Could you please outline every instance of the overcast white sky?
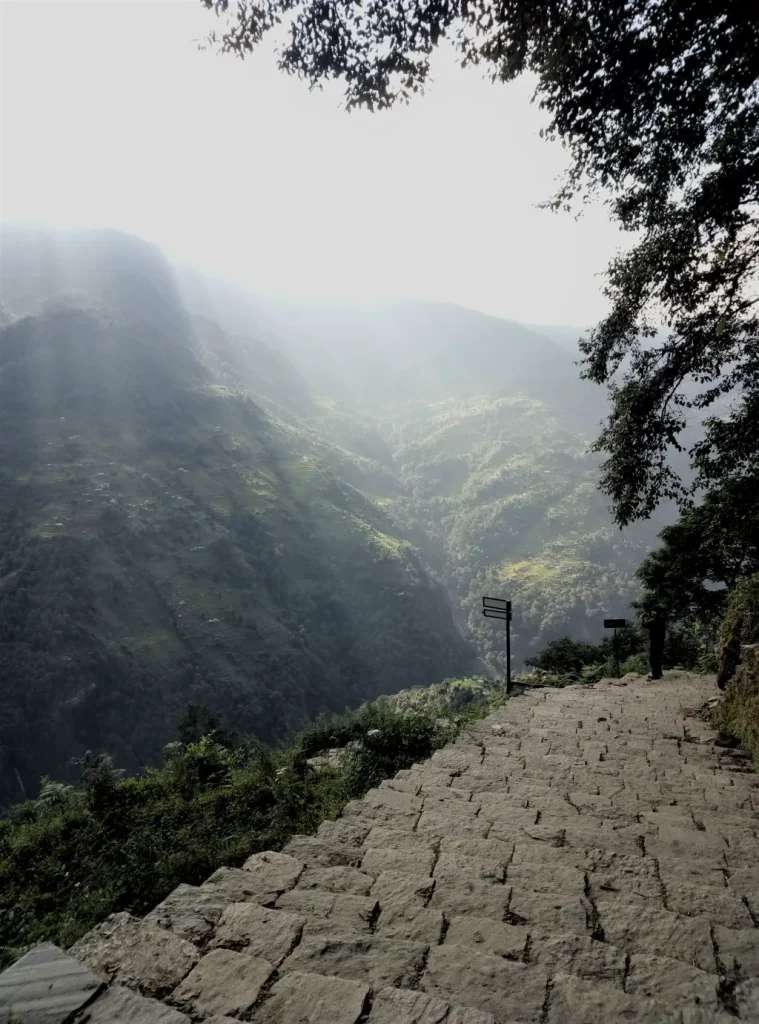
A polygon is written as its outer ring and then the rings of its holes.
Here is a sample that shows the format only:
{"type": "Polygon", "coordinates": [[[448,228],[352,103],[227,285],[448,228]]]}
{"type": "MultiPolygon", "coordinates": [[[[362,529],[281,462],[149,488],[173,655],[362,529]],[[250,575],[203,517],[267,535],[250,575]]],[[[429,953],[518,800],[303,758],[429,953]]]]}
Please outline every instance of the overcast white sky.
{"type": "Polygon", "coordinates": [[[536,204],[550,196],[565,160],[562,150],[538,138],[543,115],[529,103],[529,82],[497,87],[442,55],[429,93],[409,107],[382,114],[344,113],[339,91],[313,93],[275,69],[270,50],[243,62],[196,48],[216,19],[195,0],[92,2],[18,0],[0,5],[2,111],[0,169],[0,214],[3,218],[122,228],[158,243],[172,257],[231,276],[261,291],[298,296],[404,296],[450,300],[488,312],[537,323],[589,324],[605,311],[600,276],[611,254],[625,242],[599,206],[579,219],[536,209],[536,204]]]}

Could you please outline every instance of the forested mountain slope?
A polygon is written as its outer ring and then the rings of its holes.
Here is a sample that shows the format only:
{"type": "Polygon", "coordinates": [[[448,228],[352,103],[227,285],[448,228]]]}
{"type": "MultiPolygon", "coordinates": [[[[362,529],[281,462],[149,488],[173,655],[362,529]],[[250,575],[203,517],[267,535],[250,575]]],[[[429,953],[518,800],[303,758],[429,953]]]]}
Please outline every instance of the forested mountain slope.
{"type": "MultiPolygon", "coordinates": [[[[110,751],[119,765],[131,769],[156,756],[189,703],[207,704],[232,728],[271,740],[283,737],[325,708],[338,710],[379,693],[465,671],[474,657],[454,627],[445,595],[387,514],[347,481],[365,477],[364,461],[285,417],[288,406],[307,413],[310,400],[301,378],[278,354],[251,338],[233,341],[216,326],[189,318],[180,303],[155,290],[156,273],[171,274],[150,248],[130,239],[95,237],[103,245],[97,280],[74,276],[75,246],[64,296],[51,285],[35,316],[21,316],[35,291],[13,276],[13,251],[4,243],[5,302],[16,319],[0,333],[0,674],[3,801],[33,792],[40,774],[66,775],[68,760],[90,747],[110,751]],[[268,410],[251,396],[266,394],[268,410]]],[[[65,257],[66,239],[52,241],[65,257]]]]}
{"type": "Polygon", "coordinates": [[[596,642],[602,637],[604,616],[626,614],[639,589],[633,575],[644,553],[654,541],[659,524],[649,523],[621,532],[612,523],[603,496],[597,491],[597,460],[587,454],[587,436],[566,428],[548,404],[521,394],[468,400],[451,400],[431,406],[423,417],[416,414],[398,428],[396,458],[405,487],[404,495],[391,503],[393,515],[412,535],[429,538],[423,549],[450,590],[480,654],[489,665],[504,669],[504,643],[501,625],[482,618],[481,597],[486,594],[511,598],[514,606],[513,651],[518,666],[553,639],[565,635],[596,642]]]}
{"type": "Polygon", "coordinates": [[[619,535],[595,489],[597,466],[585,451],[602,412],[601,395],[578,379],[571,354],[533,330],[453,306],[409,302],[360,307],[276,303],[194,272],[174,269],[151,245],[113,232],[56,233],[27,230],[0,235],[0,292],[5,326],[0,332],[0,737],[3,786],[0,803],[33,792],[41,774],[70,775],[69,759],[89,748],[111,752],[119,766],[132,769],[156,757],[189,703],[208,705],[227,727],[269,740],[282,738],[323,710],[338,710],[378,694],[465,673],[483,663],[499,670],[503,638],[478,612],[485,592],[511,597],[515,605],[514,653],[517,664],[548,640],[565,633],[598,639],[604,613],[624,614],[635,591],[631,574],[655,537],[653,524],[619,535]]]}
{"type": "Polygon", "coordinates": [[[414,540],[453,598],[458,620],[490,668],[503,668],[503,632],[481,616],[481,595],[494,592],[514,601],[514,654],[518,664],[553,639],[565,634],[596,641],[603,635],[603,617],[625,615],[639,588],[633,573],[674,511],[664,506],[652,519],[621,531],[613,524],[605,498],[597,491],[598,459],[587,452],[606,410],[604,392],[579,378],[576,328],[531,328],[450,305],[405,302],[369,305],[298,304],[266,301],[209,279],[189,296],[190,275],[178,277],[188,301],[237,327],[261,323],[312,384],[319,403],[305,418],[320,435],[367,456],[383,467],[382,477],[370,474],[356,484],[381,503],[414,540]],[[401,484],[395,491],[386,489],[388,469],[401,484]]]}
{"type": "Polygon", "coordinates": [[[234,334],[254,330],[274,343],[306,377],[313,393],[338,403],[341,407],[376,416],[383,431],[398,407],[417,407],[447,399],[524,393],[549,403],[566,423],[594,429],[606,410],[602,390],[581,380],[574,362],[577,353],[531,327],[450,304],[406,301],[363,303],[294,302],[261,298],[227,283],[181,268],[175,280],[188,309],[217,321],[234,334]]]}

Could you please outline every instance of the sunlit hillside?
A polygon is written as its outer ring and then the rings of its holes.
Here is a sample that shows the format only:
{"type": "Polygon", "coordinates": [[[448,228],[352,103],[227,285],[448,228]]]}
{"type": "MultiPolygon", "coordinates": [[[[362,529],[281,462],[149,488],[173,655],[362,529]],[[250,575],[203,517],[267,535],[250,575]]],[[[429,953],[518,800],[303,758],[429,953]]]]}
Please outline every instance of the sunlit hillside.
{"type": "Polygon", "coordinates": [[[208,705],[229,728],[280,740],[324,709],[339,710],[369,697],[476,669],[502,670],[502,636],[478,614],[482,593],[507,594],[515,604],[515,662],[562,632],[597,640],[605,612],[624,614],[635,591],[631,574],[653,537],[653,528],[618,535],[595,488],[596,464],[585,450],[602,405],[578,379],[570,356],[533,330],[451,306],[415,304],[338,308],[277,305],[170,266],[156,249],[117,233],[15,232],[3,235],[2,300],[8,322],[0,335],[0,427],[3,542],[0,551],[0,664],[6,684],[0,721],[6,801],[34,791],[41,774],[62,775],[87,748],[108,750],[122,767],[134,768],[156,757],[189,703],[208,705]]]}

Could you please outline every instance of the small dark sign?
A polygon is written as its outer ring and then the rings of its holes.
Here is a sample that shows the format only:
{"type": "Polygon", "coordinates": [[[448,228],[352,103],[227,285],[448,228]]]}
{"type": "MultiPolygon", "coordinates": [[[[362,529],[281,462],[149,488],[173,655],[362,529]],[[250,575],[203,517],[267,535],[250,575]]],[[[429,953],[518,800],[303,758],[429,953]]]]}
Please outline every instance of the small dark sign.
{"type": "Polygon", "coordinates": [[[508,695],[511,691],[511,646],[510,625],[512,618],[512,601],[504,599],[489,597],[482,597],[482,604],[484,617],[505,621],[506,647],[506,691],[508,695]]]}
{"type": "Polygon", "coordinates": [[[498,598],[483,597],[482,601],[483,605],[483,615],[486,617],[510,621],[512,617],[511,608],[511,601],[498,598]]]}
{"type": "Polygon", "coordinates": [[[627,625],[627,620],[623,618],[611,618],[607,619],[604,619],[604,628],[610,629],[623,628],[627,625]]]}
{"type": "Polygon", "coordinates": [[[496,609],[488,607],[483,608],[483,615],[486,617],[504,620],[511,620],[511,613],[505,609],[496,609]]]}

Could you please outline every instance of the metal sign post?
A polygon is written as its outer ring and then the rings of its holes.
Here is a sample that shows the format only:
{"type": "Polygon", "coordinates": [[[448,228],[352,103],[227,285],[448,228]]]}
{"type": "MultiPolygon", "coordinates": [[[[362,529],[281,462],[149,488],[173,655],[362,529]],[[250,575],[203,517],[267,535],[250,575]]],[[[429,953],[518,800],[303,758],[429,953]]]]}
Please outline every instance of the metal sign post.
{"type": "Polygon", "coordinates": [[[625,628],[627,624],[627,620],[623,618],[609,618],[604,620],[604,628],[610,628],[614,630],[613,635],[613,647],[617,677],[619,677],[621,671],[617,639],[617,628],[625,628]]]}
{"type": "Polygon", "coordinates": [[[484,617],[499,619],[505,621],[506,635],[506,691],[508,695],[511,691],[511,649],[510,626],[512,615],[512,608],[511,601],[498,598],[482,597],[483,613],[484,617]]]}

